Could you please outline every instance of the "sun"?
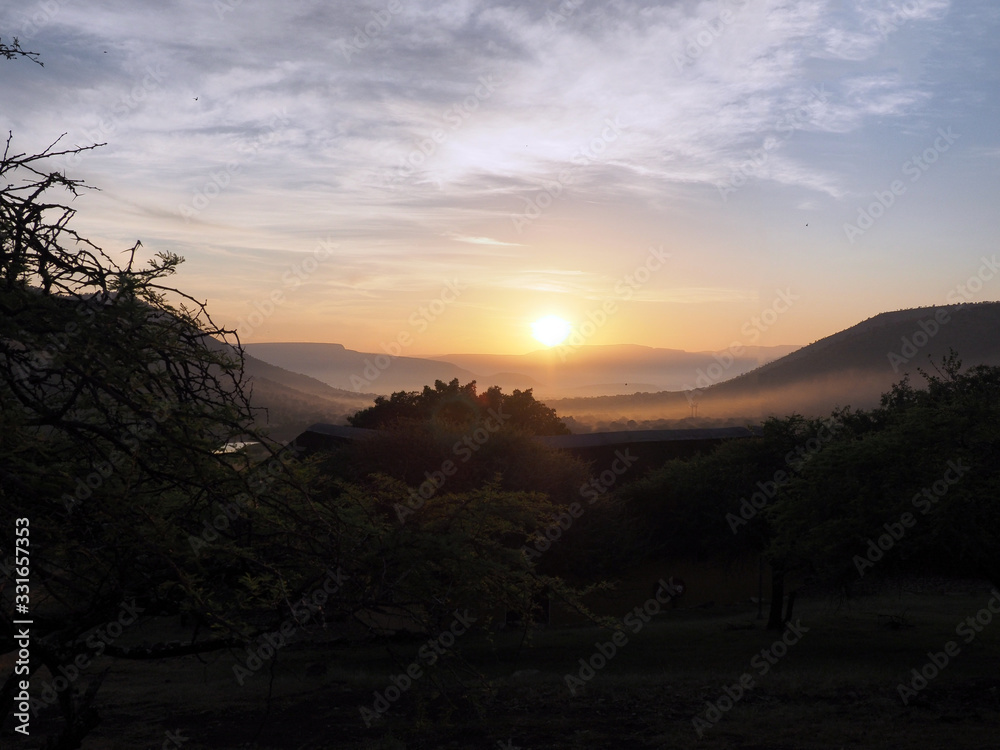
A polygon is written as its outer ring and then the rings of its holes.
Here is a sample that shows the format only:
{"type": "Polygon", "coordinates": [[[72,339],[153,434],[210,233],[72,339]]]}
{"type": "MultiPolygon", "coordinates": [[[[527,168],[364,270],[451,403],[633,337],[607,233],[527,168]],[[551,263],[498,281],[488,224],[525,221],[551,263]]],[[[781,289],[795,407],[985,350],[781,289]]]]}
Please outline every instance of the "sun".
{"type": "Polygon", "coordinates": [[[555,346],[563,342],[571,332],[572,327],[570,323],[564,319],[554,315],[549,315],[535,321],[531,325],[532,331],[534,338],[549,347],[555,346]]]}

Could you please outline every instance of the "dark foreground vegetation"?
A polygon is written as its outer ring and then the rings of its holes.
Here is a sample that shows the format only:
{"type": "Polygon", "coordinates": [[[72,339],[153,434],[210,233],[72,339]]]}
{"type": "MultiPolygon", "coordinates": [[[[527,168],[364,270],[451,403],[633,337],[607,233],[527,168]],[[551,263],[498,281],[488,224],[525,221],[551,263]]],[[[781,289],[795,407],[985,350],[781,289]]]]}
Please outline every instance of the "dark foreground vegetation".
{"type": "MultiPolygon", "coordinates": [[[[462,686],[427,675],[399,697],[372,727],[366,727],[359,710],[370,710],[405,666],[415,661],[427,639],[394,639],[391,657],[382,645],[348,646],[330,629],[317,627],[241,687],[233,681],[231,654],[115,665],[102,690],[108,715],[84,746],[100,750],[160,747],[170,733],[185,738],[186,749],[249,748],[264,750],[487,748],[752,748],[774,750],[813,748],[893,748],[915,750],[931,747],[993,748],[1000,714],[1000,627],[987,627],[969,644],[955,634],[955,626],[987,605],[991,595],[981,586],[910,580],[846,601],[808,598],[801,606],[800,628],[809,629],[765,674],[761,673],[779,635],[761,629],[752,607],[677,610],[655,620],[636,636],[574,696],[565,682],[610,634],[592,627],[538,631],[526,645],[520,633],[472,634],[462,648],[479,675],[462,686]],[[957,641],[961,652],[904,706],[899,691],[949,641],[957,641]],[[727,708],[726,698],[743,674],[750,674],[755,684],[728,710],[712,713],[712,706],[727,708]]],[[[143,631],[136,638],[157,636],[143,631]]]]}
{"type": "MultiPolygon", "coordinates": [[[[710,453],[656,467],[595,467],[539,445],[534,436],[563,432],[556,414],[526,393],[440,383],[417,394],[393,394],[354,418],[382,430],[372,438],[314,457],[272,440],[257,427],[235,334],[215,325],[202,304],[166,283],[182,259],[162,253],[143,263],[138,243],[122,263],[73,232],[64,198],[87,188],[46,164],[79,148],[21,155],[9,137],[0,166],[0,538],[4,579],[0,593],[0,733],[4,745],[69,750],[79,747],[620,747],[860,747],[995,746],[997,700],[1000,551],[998,531],[1000,368],[963,367],[955,355],[931,367],[919,388],[903,379],[871,411],[839,410],[826,419],[771,418],[754,437],[727,442],[710,453]],[[672,581],[643,591],[621,608],[601,606],[611,587],[648,561],[700,560],[735,566],[748,558],[767,564],[767,617],[745,602],[693,608],[672,581]],[[548,600],[576,618],[574,627],[537,630],[548,600]],[[225,444],[259,441],[256,454],[222,452],[225,444]]],[[[0,51],[17,64],[28,54],[15,44],[0,51]]]]}

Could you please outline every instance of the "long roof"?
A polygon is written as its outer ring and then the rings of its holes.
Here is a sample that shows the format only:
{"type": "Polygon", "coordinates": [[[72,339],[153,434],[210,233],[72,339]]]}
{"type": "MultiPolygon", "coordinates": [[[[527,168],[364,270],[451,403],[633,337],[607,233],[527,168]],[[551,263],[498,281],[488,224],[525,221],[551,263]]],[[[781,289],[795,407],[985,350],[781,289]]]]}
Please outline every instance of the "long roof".
{"type": "Polygon", "coordinates": [[[550,447],[564,449],[577,449],[624,444],[741,438],[750,437],[757,433],[746,427],[727,427],[723,428],[702,428],[618,431],[550,436],[541,436],[536,439],[550,447]]]}
{"type": "MultiPolygon", "coordinates": [[[[535,437],[538,441],[553,448],[564,449],[580,449],[639,443],[655,443],[679,441],[728,439],[749,437],[759,433],[748,427],[726,427],[720,428],[665,429],[653,430],[618,431],[535,437]]],[[[304,435],[310,434],[327,437],[337,440],[359,440],[379,434],[376,430],[321,423],[316,423],[307,428],[304,435]]]]}

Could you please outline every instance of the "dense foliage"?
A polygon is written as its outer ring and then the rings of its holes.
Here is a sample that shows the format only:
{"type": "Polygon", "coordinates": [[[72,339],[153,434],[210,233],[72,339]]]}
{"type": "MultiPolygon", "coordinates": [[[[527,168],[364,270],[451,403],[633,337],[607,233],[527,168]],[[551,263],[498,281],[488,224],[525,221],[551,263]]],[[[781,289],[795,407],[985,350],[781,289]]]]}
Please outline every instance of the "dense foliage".
{"type": "MultiPolygon", "coordinates": [[[[412,488],[385,477],[358,476],[356,483],[335,480],[317,470],[294,445],[282,447],[255,431],[243,378],[242,351],[233,333],[215,325],[201,303],[166,283],[182,258],[161,252],[142,264],[140,243],[131,248],[124,265],[71,229],[74,212],[59,197],[79,195],[87,186],[48,166],[51,159],[91,148],[58,149],[56,144],[38,154],[17,153],[10,137],[0,162],[0,519],[3,576],[30,579],[30,604],[23,614],[14,607],[15,586],[0,584],[0,640],[7,654],[16,647],[14,620],[32,618],[30,659],[0,683],[0,724],[16,711],[21,679],[48,685],[65,673],[74,678],[53,694],[32,690],[30,720],[52,730],[45,746],[58,750],[75,749],[100,720],[98,692],[105,673],[94,668],[99,659],[154,660],[227,649],[232,651],[234,679],[239,684],[274,661],[265,657],[321,620],[338,624],[346,636],[365,638],[406,626],[435,634],[463,607],[475,608],[480,621],[505,608],[529,614],[540,591],[554,592],[573,603],[578,595],[555,578],[539,574],[520,549],[550,521],[551,506],[540,493],[504,489],[480,471],[401,524],[397,507],[412,500],[412,488]],[[14,548],[15,528],[30,530],[30,565],[6,553],[14,548]],[[261,442],[262,460],[225,452],[227,443],[249,439],[261,442]],[[170,640],[143,644],[132,626],[153,622],[170,640]]],[[[543,423],[548,413],[527,394],[491,392],[475,404],[486,414],[515,413],[524,424],[543,423]]],[[[446,423],[461,417],[444,402],[436,412],[446,423]]],[[[27,55],[16,45],[0,47],[7,59],[27,55]]],[[[441,665],[460,660],[458,646],[441,665]]]]}
{"type": "Polygon", "coordinates": [[[846,583],[892,572],[947,574],[983,578],[1000,585],[1000,463],[996,460],[1000,453],[1000,368],[979,366],[963,371],[954,354],[944,361],[936,374],[925,374],[926,388],[915,389],[906,378],[885,394],[879,408],[857,417],[842,437],[808,463],[788,489],[787,497],[773,509],[771,521],[780,531],[772,546],[773,553],[822,578],[846,583]]]}
{"type": "MultiPolygon", "coordinates": [[[[966,369],[952,356],[917,390],[904,378],[870,411],[839,410],[826,419],[772,418],[751,438],[725,443],[711,454],[669,463],[587,511],[541,563],[524,551],[579,503],[588,468],[563,454],[541,448],[531,436],[567,433],[566,426],[530,392],[438,382],[420,392],[397,392],[350,418],[353,425],[387,431],[330,457],[304,460],[295,446],[281,447],[255,432],[235,333],[215,326],[202,304],[166,283],[182,259],[163,252],[142,263],[137,242],[122,265],[69,227],[74,211],[58,199],[84,191],[82,183],[46,166],[49,159],[86,149],[20,154],[9,137],[0,164],[0,519],[0,548],[13,549],[16,518],[30,531],[31,656],[27,675],[36,680],[76,670],[72,688],[32,699],[33,718],[57,703],[62,717],[48,747],[75,749],[99,720],[97,695],[103,675],[91,667],[99,657],[145,661],[231,648],[238,684],[263,668],[265,645],[302,636],[320,618],[356,638],[407,627],[435,635],[467,608],[481,624],[505,609],[529,615],[542,593],[580,607],[580,598],[552,570],[586,571],[587,562],[658,557],[729,558],[761,554],[773,570],[771,625],[781,627],[784,578],[795,574],[843,586],[888,573],[941,573],[983,577],[1000,586],[1000,436],[1000,367],[966,369]],[[155,619],[175,639],[143,645],[126,627],[155,619]],[[221,451],[229,441],[259,439],[265,457],[257,462],[221,451]],[[116,637],[94,640],[113,623],[120,625],[116,637]],[[179,631],[177,614],[192,622],[179,631]]],[[[15,644],[14,586],[0,587],[0,640],[9,651],[15,644]]],[[[9,674],[0,687],[0,721],[12,713],[20,675],[9,674]]],[[[0,46],[0,57],[34,59],[15,42],[0,46]]],[[[12,557],[0,561],[5,578],[14,578],[12,557]]]]}
{"type": "Polygon", "coordinates": [[[514,390],[512,394],[504,394],[499,386],[493,386],[477,395],[476,380],[462,386],[457,378],[446,384],[442,380],[435,381],[434,388],[426,385],[421,392],[396,391],[389,397],[377,396],[374,405],[355,414],[347,420],[354,427],[376,429],[395,429],[412,424],[425,423],[451,430],[467,430],[487,420],[502,422],[507,428],[514,428],[533,435],[550,435],[569,434],[569,430],[558,417],[554,410],[535,400],[531,388],[524,391],[514,390]]]}
{"type": "Polygon", "coordinates": [[[979,366],[964,371],[953,352],[933,374],[924,374],[926,388],[916,389],[905,378],[883,396],[880,407],[869,411],[837,410],[827,419],[807,419],[797,415],[766,420],[756,437],[725,443],[708,455],[670,463],[621,491],[621,498],[640,556],[731,559],[760,554],[771,564],[773,592],[770,626],[780,627],[785,616],[780,606],[787,574],[845,588],[866,578],[898,574],[945,574],[984,578],[1000,585],[1000,466],[995,458],[1000,454],[1000,368],[979,366]]]}

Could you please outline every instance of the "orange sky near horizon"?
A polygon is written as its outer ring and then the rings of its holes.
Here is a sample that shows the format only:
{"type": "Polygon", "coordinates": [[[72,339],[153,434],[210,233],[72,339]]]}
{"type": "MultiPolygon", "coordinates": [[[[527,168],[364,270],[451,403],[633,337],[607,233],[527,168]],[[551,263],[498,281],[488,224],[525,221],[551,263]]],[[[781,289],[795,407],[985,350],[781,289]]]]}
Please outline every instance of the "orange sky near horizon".
{"type": "MultiPolygon", "coordinates": [[[[1000,230],[1000,45],[1000,15],[993,0],[813,0],[619,0],[409,2],[284,3],[79,2],[13,9],[5,27],[45,62],[10,61],[0,79],[0,131],[12,131],[14,151],[34,154],[52,143],[105,146],[46,165],[100,189],[76,197],[74,228],[116,257],[140,239],[145,253],[173,252],[187,258],[174,280],[246,343],[308,341],[420,356],[466,353],[520,354],[541,348],[529,326],[545,314],[565,317],[579,342],[718,351],[734,345],[805,345],[886,311],[943,304],[994,255],[1000,230]]],[[[1000,300],[1000,280],[991,279],[965,301],[1000,300]]]]}

